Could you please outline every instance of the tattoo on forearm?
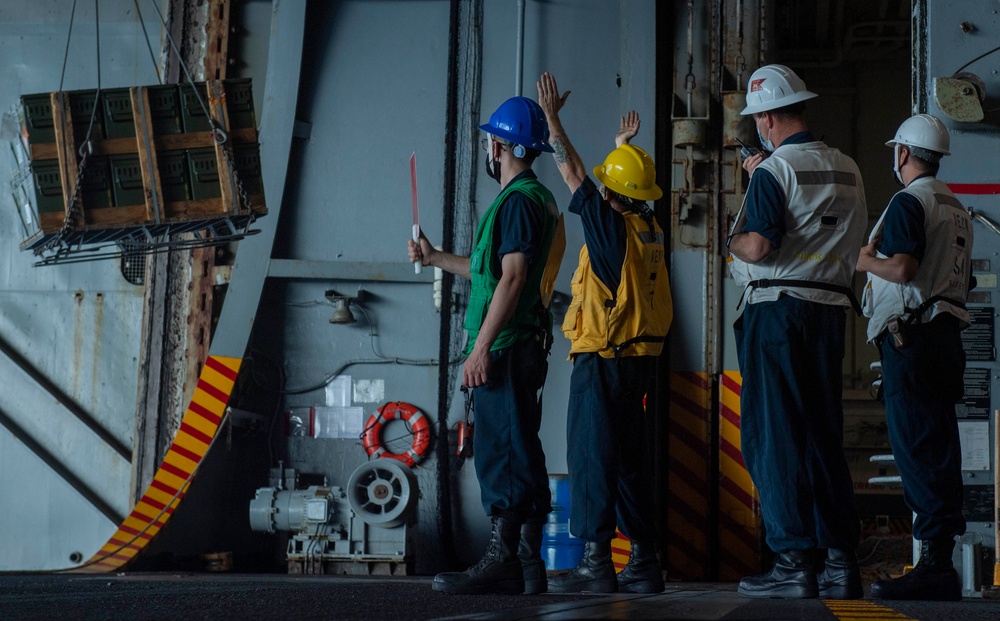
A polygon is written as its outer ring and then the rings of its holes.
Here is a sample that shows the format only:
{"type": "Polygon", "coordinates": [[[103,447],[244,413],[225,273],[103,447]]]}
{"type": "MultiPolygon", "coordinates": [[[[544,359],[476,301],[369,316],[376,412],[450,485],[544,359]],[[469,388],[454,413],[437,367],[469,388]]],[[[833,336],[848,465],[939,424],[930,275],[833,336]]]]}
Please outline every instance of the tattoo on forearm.
{"type": "Polygon", "coordinates": [[[551,145],[554,151],[553,155],[557,165],[561,165],[567,162],[569,157],[565,147],[561,140],[556,139],[551,141],[551,145]]]}

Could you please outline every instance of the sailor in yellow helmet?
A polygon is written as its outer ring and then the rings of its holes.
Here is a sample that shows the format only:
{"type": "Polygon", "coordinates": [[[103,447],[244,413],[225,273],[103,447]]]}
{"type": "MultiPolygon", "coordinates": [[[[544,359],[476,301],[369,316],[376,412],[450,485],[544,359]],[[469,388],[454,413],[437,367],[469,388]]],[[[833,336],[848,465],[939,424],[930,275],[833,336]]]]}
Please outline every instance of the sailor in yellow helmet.
{"type": "Polygon", "coordinates": [[[646,201],[660,199],[662,192],[655,182],[654,162],[645,151],[627,143],[639,131],[639,115],[630,111],[616,137],[617,147],[593,173],[602,185],[600,189],[588,176],[582,161],[566,135],[558,115],[570,92],[560,95],[554,77],[545,72],[538,83],[539,101],[549,125],[551,147],[559,170],[573,195],[568,211],[580,215],[586,240],[572,282],[573,298],[561,329],[571,343],[570,356],[573,361],[568,418],[568,454],[571,534],[585,541],[584,558],[576,569],[550,580],[549,592],[661,592],[665,587],[655,549],[654,510],[642,438],[645,397],[672,318],[672,302],[666,265],[664,235],[646,201]],[[629,565],[617,576],[611,558],[611,541],[615,536],[616,524],[632,543],[629,565]]]}

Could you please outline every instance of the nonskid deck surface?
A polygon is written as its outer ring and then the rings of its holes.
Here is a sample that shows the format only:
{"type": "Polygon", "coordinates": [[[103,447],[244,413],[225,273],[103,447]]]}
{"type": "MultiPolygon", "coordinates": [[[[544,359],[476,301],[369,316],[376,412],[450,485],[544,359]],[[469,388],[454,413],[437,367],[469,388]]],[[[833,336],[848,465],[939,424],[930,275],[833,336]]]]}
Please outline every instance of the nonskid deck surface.
{"type": "Polygon", "coordinates": [[[155,573],[123,574],[99,575],[35,574],[0,574],[0,619],[230,619],[356,619],[397,621],[435,619],[558,619],[799,620],[818,621],[842,619],[984,620],[1000,618],[1000,601],[968,598],[960,602],[888,602],[868,599],[851,602],[820,600],[750,600],[737,594],[734,583],[669,583],[664,593],[653,595],[597,595],[473,596],[453,595],[432,591],[430,577],[373,577],[155,573]]]}

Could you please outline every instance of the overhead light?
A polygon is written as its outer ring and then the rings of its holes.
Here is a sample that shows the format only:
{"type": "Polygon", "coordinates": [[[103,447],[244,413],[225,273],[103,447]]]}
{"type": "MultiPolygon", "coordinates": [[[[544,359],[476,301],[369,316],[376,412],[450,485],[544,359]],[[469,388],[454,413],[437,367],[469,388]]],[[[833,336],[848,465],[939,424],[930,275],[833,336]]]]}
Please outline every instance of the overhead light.
{"type": "Polygon", "coordinates": [[[353,299],[349,296],[342,295],[332,290],[328,290],[325,295],[332,303],[334,307],[334,311],[329,321],[334,324],[349,324],[357,322],[355,318],[350,310],[349,306],[353,299]]]}

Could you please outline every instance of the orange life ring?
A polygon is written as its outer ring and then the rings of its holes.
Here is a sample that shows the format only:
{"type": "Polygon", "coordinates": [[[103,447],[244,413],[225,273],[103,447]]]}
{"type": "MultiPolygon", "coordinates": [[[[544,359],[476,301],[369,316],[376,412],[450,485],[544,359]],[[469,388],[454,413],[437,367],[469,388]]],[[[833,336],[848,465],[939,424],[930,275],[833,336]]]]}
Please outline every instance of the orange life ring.
{"type": "Polygon", "coordinates": [[[430,422],[414,405],[403,402],[388,402],[379,408],[376,414],[372,414],[366,423],[362,438],[362,444],[369,457],[395,459],[411,467],[424,458],[430,449],[430,422]],[[389,421],[394,419],[406,422],[412,433],[413,440],[409,449],[403,453],[394,453],[388,452],[382,442],[381,434],[383,425],[389,421]]]}

